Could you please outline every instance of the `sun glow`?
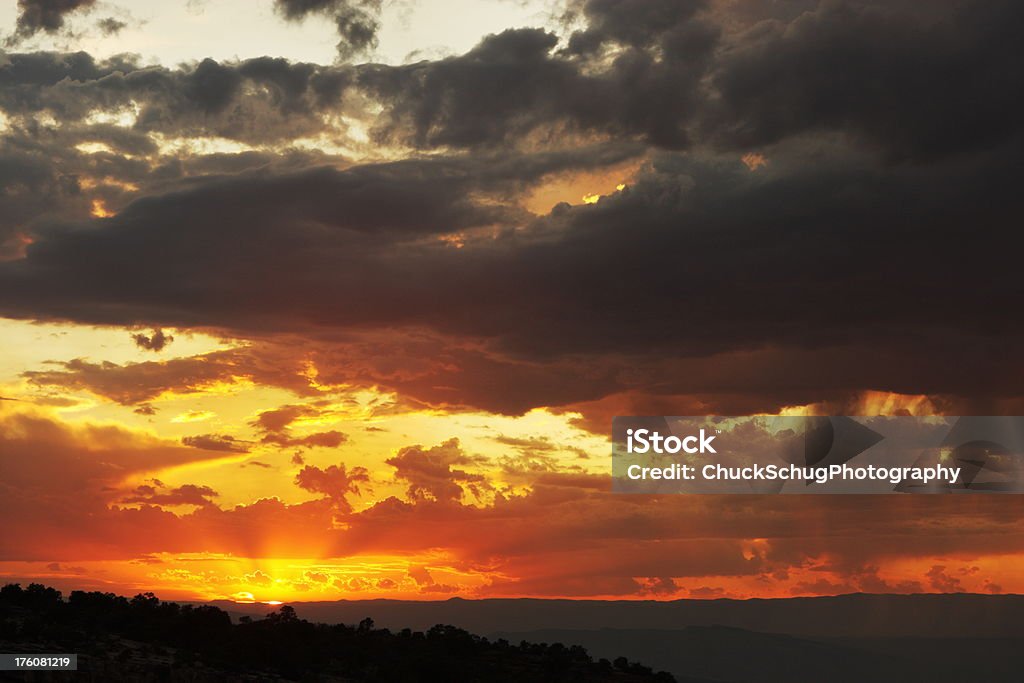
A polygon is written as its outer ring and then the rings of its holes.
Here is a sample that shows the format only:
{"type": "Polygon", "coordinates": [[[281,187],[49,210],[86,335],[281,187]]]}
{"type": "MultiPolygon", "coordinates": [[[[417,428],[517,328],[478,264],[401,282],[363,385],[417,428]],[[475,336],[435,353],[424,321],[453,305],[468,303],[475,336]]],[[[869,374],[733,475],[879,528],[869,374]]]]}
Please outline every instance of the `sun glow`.
{"type": "Polygon", "coordinates": [[[825,402],[798,406],[787,406],[779,411],[780,416],[804,416],[838,414],[851,415],[903,415],[924,416],[941,415],[942,411],[931,397],[924,395],[912,395],[881,391],[864,391],[847,401],[838,404],[825,402]]]}
{"type": "Polygon", "coordinates": [[[91,215],[96,218],[108,218],[116,215],[114,212],[108,209],[104,200],[98,198],[92,200],[91,207],[91,215]]]}

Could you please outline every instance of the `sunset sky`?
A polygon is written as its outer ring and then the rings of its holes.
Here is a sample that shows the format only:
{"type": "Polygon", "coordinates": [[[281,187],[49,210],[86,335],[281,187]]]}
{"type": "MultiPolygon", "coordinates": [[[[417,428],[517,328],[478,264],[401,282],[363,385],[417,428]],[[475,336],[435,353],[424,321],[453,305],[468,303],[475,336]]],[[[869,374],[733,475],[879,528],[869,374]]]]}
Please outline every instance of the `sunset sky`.
{"type": "Polygon", "coordinates": [[[1022,414],[1024,404],[1021,158],[1024,154],[1024,4],[1011,0],[948,2],[846,0],[2,0],[0,18],[0,579],[177,599],[298,600],[523,596],[634,599],[777,597],[865,592],[1024,592],[1024,496],[627,496],[610,493],[610,426],[614,415],[877,414],[1022,414]]]}

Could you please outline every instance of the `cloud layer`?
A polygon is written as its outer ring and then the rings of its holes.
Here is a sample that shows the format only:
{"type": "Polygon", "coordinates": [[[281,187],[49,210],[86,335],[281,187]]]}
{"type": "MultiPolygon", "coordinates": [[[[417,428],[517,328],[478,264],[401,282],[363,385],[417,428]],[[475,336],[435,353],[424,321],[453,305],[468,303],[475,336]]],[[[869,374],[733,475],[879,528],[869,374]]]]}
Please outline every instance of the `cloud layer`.
{"type": "MultiPolygon", "coordinates": [[[[1005,230],[1022,208],[1013,184],[1022,145],[1017,110],[1021,52],[1011,32],[1018,3],[970,3],[953,12],[917,13],[863,3],[822,4],[791,19],[761,22],[740,32],[701,3],[588,3],[578,8],[587,25],[565,41],[541,29],[517,29],[490,36],[465,55],[401,66],[296,64],[268,58],[236,63],[203,62],[174,70],[76,55],[8,55],[0,71],[0,106],[11,120],[0,162],[8,259],[0,268],[0,310],[9,315],[103,323],[219,327],[239,334],[296,332],[326,338],[342,330],[427,329],[451,339],[470,339],[492,357],[547,364],[552,373],[571,357],[599,366],[656,364],[739,352],[818,353],[827,348],[891,362],[889,382],[837,387],[846,393],[872,388],[996,398],[1015,392],[1020,363],[1007,355],[1022,331],[1008,311],[1021,293],[1012,233],[1005,230]],[[360,115],[370,105],[384,108],[370,132],[378,142],[447,152],[385,163],[267,149],[321,129],[324,115],[360,115]],[[628,158],[647,160],[625,187],[593,204],[561,205],[540,216],[524,210],[523,195],[562,174],[600,169],[628,158]],[[265,147],[237,155],[187,153],[176,158],[155,150],[154,136],[216,136],[265,147]],[[131,105],[136,117],[128,127],[88,122],[99,111],[121,112],[131,105]],[[949,369],[966,345],[979,368],[949,369]],[[80,153],[76,144],[102,144],[110,152],[80,153]],[[60,122],[55,128],[33,123],[46,111],[60,122]],[[752,150],[764,161],[752,168],[738,157],[752,150]]],[[[607,378],[602,389],[571,398],[536,389],[514,408],[564,403],[622,389],[607,378]]],[[[337,10],[336,3],[283,3],[286,17],[337,10]]],[[[689,393],[686,382],[671,380],[661,393],[689,393]]]]}
{"type": "MultiPolygon", "coordinates": [[[[497,456],[475,453],[464,433],[395,426],[402,439],[367,458],[361,429],[332,422],[332,406],[358,390],[389,397],[358,406],[366,418],[414,414],[531,416],[605,435],[613,414],[742,414],[785,410],[998,413],[1024,410],[1019,229],[1024,51],[1016,30],[1024,18],[1019,2],[745,2],[572,0],[557,25],[499,30],[463,53],[397,64],[361,63],[379,34],[379,2],[276,0],[283,21],[330,18],[341,39],[337,63],[311,64],[278,57],[154,66],[127,54],[102,60],[84,52],[0,52],[0,316],[129,329],[132,351],[114,359],[95,349],[18,368],[2,391],[49,407],[0,404],[1,513],[18,524],[0,542],[2,561],[159,563],[159,554],[220,554],[241,558],[401,558],[401,573],[365,579],[368,587],[497,595],[695,596],[1005,588],[1024,553],[1019,504],[1005,498],[823,499],[613,498],[594,452],[579,448],[568,463],[550,433],[491,434],[497,456]],[[90,401],[163,430],[160,403],[247,389],[266,393],[234,412],[187,405],[208,423],[167,437],[56,413],[90,401]],[[233,491],[203,478],[206,467],[231,467],[240,489],[276,473],[283,492],[231,503],[233,491]],[[185,352],[194,331],[231,341],[215,350],[185,352]],[[51,549],[57,537],[70,539],[61,558],[51,549]],[[48,484],[57,470],[76,482],[48,484]]],[[[65,19],[92,2],[21,2],[15,38],[63,30],[65,19]]],[[[314,566],[293,584],[355,590],[362,585],[314,566]]],[[[275,586],[266,567],[239,573],[253,585],[275,586]]]]}

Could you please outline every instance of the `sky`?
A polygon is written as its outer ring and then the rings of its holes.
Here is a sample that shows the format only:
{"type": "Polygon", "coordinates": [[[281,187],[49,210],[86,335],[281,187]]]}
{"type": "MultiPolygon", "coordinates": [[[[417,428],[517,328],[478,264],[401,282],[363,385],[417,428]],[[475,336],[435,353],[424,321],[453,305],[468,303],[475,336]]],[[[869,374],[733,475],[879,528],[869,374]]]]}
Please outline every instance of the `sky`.
{"type": "Polygon", "coordinates": [[[627,496],[610,493],[610,428],[613,415],[1022,414],[1020,223],[1024,74],[1020,3],[841,0],[530,0],[196,0],[169,2],[20,0],[0,6],[0,580],[182,599],[286,600],[541,597],[636,599],[785,597],[863,592],[1024,592],[1024,500],[1019,496],[627,496]]]}

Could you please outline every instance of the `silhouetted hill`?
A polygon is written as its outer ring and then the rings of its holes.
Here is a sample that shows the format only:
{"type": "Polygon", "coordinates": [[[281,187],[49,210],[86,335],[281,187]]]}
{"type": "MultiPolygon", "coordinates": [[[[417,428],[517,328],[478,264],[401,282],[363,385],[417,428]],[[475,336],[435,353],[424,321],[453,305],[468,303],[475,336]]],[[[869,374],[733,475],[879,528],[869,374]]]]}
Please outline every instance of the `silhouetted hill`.
{"type": "MultiPolygon", "coordinates": [[[[490,641],[453,626],[435,625],[424,632],[408,630],[397,632],[375,628],[372,620],[364,618],[356,626],[315,624],[301,618],[287,605],[259,620],[248,618],[234,624],[228,614],[215,606],[166,603],[149,593],[129,598],[95,592],[72,592],[66,602],[57,590],[32,583],[27,590],[12,584],[0,589],[0,651],[11,653],[78,653],[81,672],[75,680],[116,681],[254,681],[277,680],[328,681],[483,681],[586,681],[632,683],[673,681],[671,676],[622,659],[593,661],[581,647],[490,641]]],[[[0,673],[1,680],[67,680],[69,673],[0,673]]]]}
{"type": "MultiPolygon", "coordinates": [[[[618,601],[522,599],[465,600],[460,598],[426,602],[383,600],[292,603],[299,615],[312,621],[352,623],[370,614],[378,624],[394,629],[404,628],[423,629],[437,623],[449,623],[476,633],[562,629],[680,629],[690,626],[727,626],[764,633],[841,637],[1016,637],[1024,633],[1024,595],[937,594],[895,595],[852,594],[830,597],[734,600],[618,601]]],[[[238,614],[263,614],[264,606],[219,602],[214,604],[238,614]]]]}
{"type": "Polygon", "coordinates": [[[523,639],[538,642],[563,642],[581,645],[598,658],[612,651],[674,673],[680,682],[710,680],[722,683],[798,683],[802,681],[829,681],[838,683],[926,681],[930,683],[1017,682],[1024,667],[1024,638],[921,638],[899,637],[869,638],[818,638],[762,633],[722,626],[692,627],[676,630],[610,629],[588,630],[540,630],[494,634],[514,642],[523,639]]]}
{"type": "MultiPolygon", "coordinates": [[[[1017,681],[1024,666],[1024,596],[955,594],[883,595],[855,594],[834,597],[738,600],[621,601],[506,599],[411,602],[384,600],[294,603],[298,613],[316,621],[350,621],[369,613],[379,622],[393,628],[423,628],[425,624],[443,622],[510,641],[559,642],[583,646],[596,657],[624,656],[673,673],[680,682],[761,683],[811,681],[927,681],[937,683],[985,681],[1017,681]]],[[[260,607],[229,604],[240,613],[260,607]]]]}

